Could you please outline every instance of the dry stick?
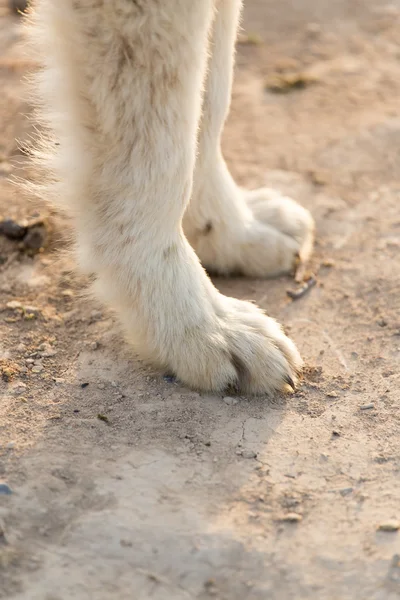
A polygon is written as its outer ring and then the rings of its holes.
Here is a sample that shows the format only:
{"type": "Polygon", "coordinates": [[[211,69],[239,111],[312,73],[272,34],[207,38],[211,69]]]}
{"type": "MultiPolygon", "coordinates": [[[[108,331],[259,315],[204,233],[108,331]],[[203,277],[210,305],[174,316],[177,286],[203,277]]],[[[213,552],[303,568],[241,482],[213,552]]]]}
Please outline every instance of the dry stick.
{"type": "Polygon", "coordinates": [[[287,290],[287,295],[293,300],[297,300],[303,297],[310,289],[316,285],[317,281],[315,277],[311,276],[308,280],[303,283],[297,290],[287,290]]]}

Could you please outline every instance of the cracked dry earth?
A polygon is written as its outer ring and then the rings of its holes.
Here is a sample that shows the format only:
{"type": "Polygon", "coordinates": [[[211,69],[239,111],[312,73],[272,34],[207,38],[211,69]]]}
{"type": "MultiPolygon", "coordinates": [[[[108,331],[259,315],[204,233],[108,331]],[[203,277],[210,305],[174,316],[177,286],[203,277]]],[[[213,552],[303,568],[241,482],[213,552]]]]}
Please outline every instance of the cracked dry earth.
{"type": "Polygon", "coordinates": [[[0,407],[0,598],[19,600],[184,600],[188,599],[253,600],[394,600],[400,597],[400,448],[399,436],[400,296],[400,2],[365,0],[249,0],[244,11],[244,30],[239,43],[232,111],[224,136],[225,157],[239,182],[250,187],[268,183],[297,198],[315,214],[318,231],[315,254],[310,267],[319,282],[305,297],[292,302],[285,292],[296,285],[289,277],[268,281],[233,279],[215,280],[222,292],[254,300],[283,323],[301,350],[307,365],[304,380],[295,395],[273,400],[200,395],[158,375],[135,358],[122,340],[111,315],[84,298],[85,282],[71,274],[70,258],[56,253],[68,235],[68,223],[62,218],[56,222],[46,206],[27,201],[10,183],[10,175],[24,176],[29,169],[14,140],[30,136],[21,78],[30,66],[21,49],[21,20],[0,0],[0,215],[18,220],[44,217],[50,234],[43,252],[34,254],[0,235],[1,400],[0,407]]]}

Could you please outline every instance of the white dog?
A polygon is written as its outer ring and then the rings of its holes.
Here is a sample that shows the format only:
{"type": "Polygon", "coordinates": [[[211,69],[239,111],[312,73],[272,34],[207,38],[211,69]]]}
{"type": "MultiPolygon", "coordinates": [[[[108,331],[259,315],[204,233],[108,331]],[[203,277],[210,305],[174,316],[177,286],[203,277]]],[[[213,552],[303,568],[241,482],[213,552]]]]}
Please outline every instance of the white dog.
{"type": "Polygon", "coordinates": [[[174,373],[181,381],[197,389],[221,391],[230,386],[247,393],[268,393],[294,386],[302,363],[297,349],[278,324],[252,304],[221,295],[212,284],[203,267],[218,273],[238,272],[263,278],[291,271],[296,257],[307,258],[313,245],[313,220],[307,211],[292,200],[265,188],[250,192],[240,189],[232,178],[221,153],[220,140],[230,101],[235,42],[242,0],[37,0],[30,18],[31,33],[43,65],[37,86],[46,133],[38,155],[47,172],[44,188],[47,197],[68,209],[75,219],[79,263],[86,273],[95,274],[97,295],[117,312],[132,344],[143,357],[174,373]]]}

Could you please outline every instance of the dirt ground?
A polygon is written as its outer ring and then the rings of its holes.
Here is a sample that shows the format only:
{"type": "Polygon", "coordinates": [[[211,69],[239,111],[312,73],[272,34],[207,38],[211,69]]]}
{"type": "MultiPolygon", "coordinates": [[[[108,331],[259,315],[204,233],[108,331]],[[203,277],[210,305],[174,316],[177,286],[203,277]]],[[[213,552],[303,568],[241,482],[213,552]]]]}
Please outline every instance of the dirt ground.
{"type": "Polygon", "coordinates": [[[0,234],[0,391],[0,597],[18,600],[207,600],[392,600],[400,598],[400,473],[399,409],[400,389],[400,3],[371,0],[249,0],[245,8],[231,114],[224,138],[225,155],[239,183],[251,187],[267,184],[287,192],[311,210],[317,220],[317,244],[311,267],[319,282],[305,297],[293,302],[285,293],[297,285],[288,277],[272,280],[216,279],[218,289],[235,297],[252,299],[281,321],[299,346],[307,365],[304,379],[296,394],[275,400],[199,395],[141,364],[123,342],[111,314],[84,298],[85,282],[72,273],[70,259],[55,253],[68,226],[64,219],[55,224],[48,207],[27,201],[9,178],[24,175],[26,159],[14,140],[29,137],[28,111],[21,82],[31,58],[22,55],[20,20],[0,1],[0,216],[19,220],[43,217],[50,232],[43,252],[35,253],[0,234]]]}

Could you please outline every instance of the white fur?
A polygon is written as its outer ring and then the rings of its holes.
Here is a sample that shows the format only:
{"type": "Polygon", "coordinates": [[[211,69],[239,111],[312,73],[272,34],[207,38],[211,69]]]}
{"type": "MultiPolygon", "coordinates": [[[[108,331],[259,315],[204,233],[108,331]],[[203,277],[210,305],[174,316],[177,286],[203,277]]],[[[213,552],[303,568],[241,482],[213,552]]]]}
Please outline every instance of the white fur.
{"type": "Polygon", "coordinates": [[[51,202],[59,202],[74,215],[79,261],[85,271],[95,274],[97,295],[116,310],[132,343],[143,357],[175,373],[181,381],[199,389],[222,390],[231,385],[250,393],[272,393],[294,383],[302,361],[293,343],[285,336],[279,325],[252,304],[224,297],[213,287],[193,249],[206,267],[222,272],[240,270],[246,274],[267,276],[291,270],[297,253],[308,255],[311,249],[313,224],[309,213],[294,202],[266,189],[249,193],[239,189],[231,177],[220,152],[220,139],[230,100],[234,44],[241,5],[240,0],[38,0],[32,15],[30,29],[44,67],[38,79],[39,97],[46,108],[41,119],[47,131],[39,155],[48,174],[44,188],[51,202]],[[203,112],[201,116],[203,86],[205,86],[203,112]],[[207,74],[208,51],[211,55],[207,74]]]}

